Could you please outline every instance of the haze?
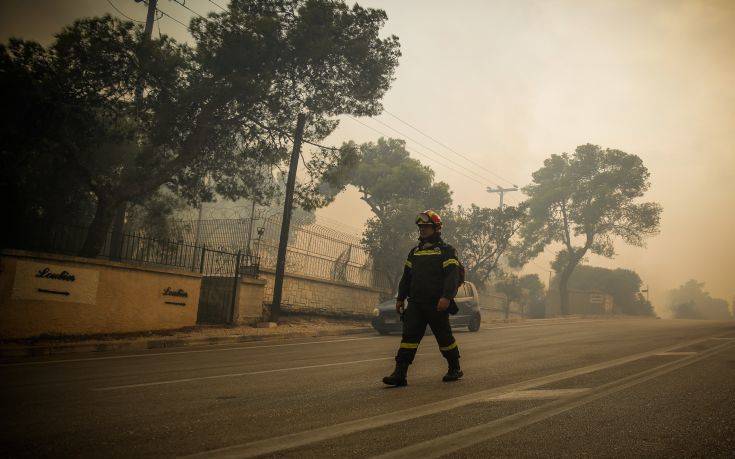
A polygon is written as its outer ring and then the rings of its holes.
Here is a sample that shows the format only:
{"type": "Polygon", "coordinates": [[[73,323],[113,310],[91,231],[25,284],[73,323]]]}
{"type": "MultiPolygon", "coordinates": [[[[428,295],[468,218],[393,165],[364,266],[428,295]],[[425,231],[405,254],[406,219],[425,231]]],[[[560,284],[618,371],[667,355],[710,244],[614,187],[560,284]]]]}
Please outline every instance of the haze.
{"type": "MultiPolygon", "coordinates": [[[[632,2],[613,1],[465,2],[455,6],[443,1],[371,1],[359,3],[385,9],[389,18],[385,32],[399,35],[403,53],[394,86],[384,99],[384,106],[392,113],[492,171],[506,181],[477,168],[386,114],[377,118],[453,160],[454,168],[467,167],[486,177],[481,185],[419,155],[414,156],[436,170],[437,178],[450,184],[456,204],[497,205],[497,196],[485,193],[485,185],[526,184],[548,155],[572,150],[578,145],[588,142],[640,155],[652,174],[652,186],[647,198],[662,203],[664,210],[660,235],[650,240],[646,249],[618,245],[618,256],[612,260],[590,256],[588,264],[635,269],[651,288],[651,298],[659,312],[663,313],[663,292],[692,278],[705,282],[712,295],[731,300],[735,241],[731,235],[735,221],[735,133],[735,2],[662,1],[632,2]]],[[[47,43],[55,32],[81,15],[117,14],[107,2],[87,0],[47,1],[4,1],[0,13],[0,32],[3,42],[11,35],[47,43]]],[[[353,189],[340,196],[334,204],[317,214],[358,228],[372,215],[353,189]]],[[[346,140],[373,141],[380,135],[348,118],[326,142],[337,145],[346,140]]],[[[144,20],[144,6],[129,0],[115,0],[118,10],[134,18],[144,20]]],[[[160,31],[183,41],[189,38],[185,28],[165,18],[159,21],[160,31]]],[[[524,271],[538,273],[546,281],[549,252],[524,271]]],[[[216,9],[209,1],[187,1],[191,8],[203,13],[216,9]]],[[[172,8],[162,1],[160,6],[185,23],[189,20],[182,8],[172,8]]],[[[361,121],[395,138],[401,135],[370,119],[361,121]]],[[[408,149],[437,157],[409,139],[408,149]]],[[[506,202],[518,203],[521,193],[506,195],[506,202]]]]}

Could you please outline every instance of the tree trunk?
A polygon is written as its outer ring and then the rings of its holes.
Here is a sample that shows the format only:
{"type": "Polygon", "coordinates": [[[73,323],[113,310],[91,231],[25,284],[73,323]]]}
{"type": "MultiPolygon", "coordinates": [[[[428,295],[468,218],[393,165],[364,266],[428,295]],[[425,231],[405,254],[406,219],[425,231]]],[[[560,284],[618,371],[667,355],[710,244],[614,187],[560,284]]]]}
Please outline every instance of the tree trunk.
{"type": "Polygon", "coordinates": [[[98,200],[95,215],[90,225],[83,245],[80,251],[79,255],[85,257],[95,257],[99,255],[103,247],[115,213],[116,208],[111,200],[107,197],[98,197],[98,200]]]}
{"type": "Polygon", "coordinates": [[[575,267],[577,263],[570,263],[565,267],[560,276],[559,284],[560,298],[560,311],[562,315],[567,315],[569,310],[569,301],[568,282],[575,267]]]}

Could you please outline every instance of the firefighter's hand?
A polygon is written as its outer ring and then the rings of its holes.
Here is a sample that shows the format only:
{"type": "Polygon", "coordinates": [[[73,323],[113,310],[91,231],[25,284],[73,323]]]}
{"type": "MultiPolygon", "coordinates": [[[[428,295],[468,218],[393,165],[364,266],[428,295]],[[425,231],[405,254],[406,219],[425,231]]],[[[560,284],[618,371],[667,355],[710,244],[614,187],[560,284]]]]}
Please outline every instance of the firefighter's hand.
{"type": "Polygon", "coordinates": [[[450,306],[450,300],[446,298],[442,297],[439,301],[437,305],[437,310],[440,312],[446,311],[449,306],[450,306]]]}
{"type": "Polygon", "coordinates": [[[402,314],[404,309],[404,300],[396,300],[396,305],[395,305],[397,313],[400,314],[402,314]]]}

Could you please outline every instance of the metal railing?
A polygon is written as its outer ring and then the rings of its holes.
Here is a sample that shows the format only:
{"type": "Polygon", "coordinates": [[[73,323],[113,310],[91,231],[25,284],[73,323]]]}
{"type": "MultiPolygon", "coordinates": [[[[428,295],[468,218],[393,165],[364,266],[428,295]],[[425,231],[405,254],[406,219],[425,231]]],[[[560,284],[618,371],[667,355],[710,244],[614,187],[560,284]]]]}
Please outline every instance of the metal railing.
{"type": "MultiPolygon", "coordinates": [[[[258,277],[260,263],[257,255],[253,253],[245,253],[209,248],[205,245],[197,245],[181,241],[166,240],[147,236],[142,232],[130,233],[114,233],[109,231],[98,256],[107,260],[133,262],[151,266],[172,267],[198,272],[210,276],[233,276],[237,274],[258,277]]],[[[21,240],[11,241],[7,248],[20,249],[75,256],[80,253],[88,232],[88,227],[69,225],[53,225],[49,227],[38,225],[28,225],[21,240]]]]}
{"type": "MultiPolygon", "coordinates": [[[[287,247],[286,266],[286,273],[333,280],[355,285],[386,289],[390,288],[387,274],[373,268],[371,259],[358,237],[316,224],[297,222],[292,223],[287,247]]],[[[272,270],[276,267],[281,221],[277,216],[266,219],[248,217],[239,219],[187,220],[174,221],[171,225],[175,233],[188,243],[196,243],[232,252],[239,252],[258,257],[260,268],[272,270]]]]}
{"type": "MultiPolygon", "coordinates": [[[[260,219],[245,218],[192,221],[172,221],[171,225],[175,240],[150,237],[143,231],[120,233],[108,233],[98,257],[111,260],[134,262],[155,266],[180,268],[212,276],[233,276],[238,273],[256,278],[261,269],[274,270],[276,265],[281,223],[280,218],[260,219]]],[[[370,258],[358,237],[340,232],[320,225],[295,222],[290,232],[286,258],[286,273],[336,281],[348,284],[388,290],[390,286],[388,274],[374,269],[370,258]]],[[[21,240],[7,247],[78,256],[87,236],[87,227],[70,225],[29,225],[21,240]]]]}

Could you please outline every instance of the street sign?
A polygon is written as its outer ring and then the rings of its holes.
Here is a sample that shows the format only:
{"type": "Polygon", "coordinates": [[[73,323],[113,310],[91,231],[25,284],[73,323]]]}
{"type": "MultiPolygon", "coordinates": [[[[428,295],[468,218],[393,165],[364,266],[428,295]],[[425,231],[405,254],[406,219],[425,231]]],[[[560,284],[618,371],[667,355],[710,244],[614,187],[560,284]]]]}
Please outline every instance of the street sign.
{"type": "Polygon", "coordinates": [[[600,304],[604,303],[604,295],[600,294],[590,294],[589,301],[592,304],[600,304]]]}

